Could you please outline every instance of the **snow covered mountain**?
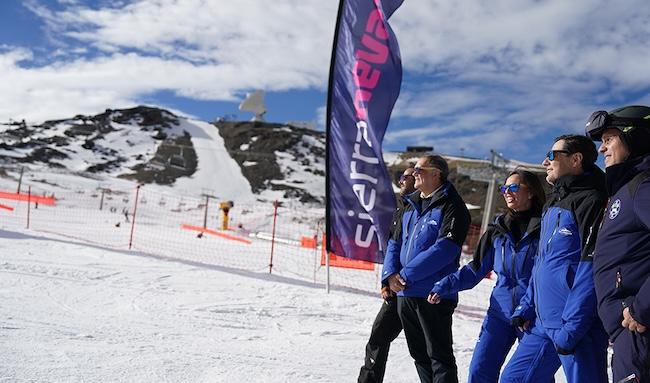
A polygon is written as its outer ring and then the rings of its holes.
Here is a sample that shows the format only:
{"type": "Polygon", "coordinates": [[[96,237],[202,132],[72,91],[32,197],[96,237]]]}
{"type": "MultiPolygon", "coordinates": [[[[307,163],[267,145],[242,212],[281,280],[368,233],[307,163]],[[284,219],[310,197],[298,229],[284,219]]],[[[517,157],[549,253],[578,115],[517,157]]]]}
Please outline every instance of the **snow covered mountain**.
{"type": "Polygon", "coordinates": [[[93,116],[78,115],[69,119],[49,121],[36,125],[29,125],[23,121],[0,124],[0,165],[14,169],[26,166],[30,173],[41,172],[37,180],[51,184],[46,175],[51,174],[71,173],[109,187],[126,181],[211,195],[226,199],[249,200],[288,200],[321,204],[324,200],[325,137],[322,132],[285,125],[254,122],[233,122],[223,121],[212,124],[179,116],[165,110],[143,106],[128,109],[112,110],[93,116]]]}

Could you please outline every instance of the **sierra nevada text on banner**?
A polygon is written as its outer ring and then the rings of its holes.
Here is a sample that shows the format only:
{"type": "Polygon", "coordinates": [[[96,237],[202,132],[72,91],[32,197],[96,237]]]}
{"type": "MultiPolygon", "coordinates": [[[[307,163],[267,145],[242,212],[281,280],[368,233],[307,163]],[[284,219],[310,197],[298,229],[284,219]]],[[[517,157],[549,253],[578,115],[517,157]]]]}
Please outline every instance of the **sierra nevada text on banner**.
{"type": "Polygon", "coordinates": [[[404,0],[341,0],[338,15],[330,73],[327,119],[327,174],[326,178],[327,206],[327,250],[337,255],[355,259],[381,263],[388,238],[389,228],[395,204],[395,197],[390,177],[383,161],[381,145],[393,107],[399,94],[402,78],[401,58],[396,38],[387,20],[404,0]]]}

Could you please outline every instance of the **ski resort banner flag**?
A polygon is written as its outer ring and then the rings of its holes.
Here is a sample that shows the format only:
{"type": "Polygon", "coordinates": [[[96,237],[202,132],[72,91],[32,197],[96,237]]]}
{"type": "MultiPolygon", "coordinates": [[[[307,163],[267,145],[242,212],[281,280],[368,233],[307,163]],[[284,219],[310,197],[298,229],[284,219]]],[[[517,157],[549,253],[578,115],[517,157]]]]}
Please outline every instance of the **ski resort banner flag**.
{"type": "Polygon", "coordinates": [[[392,110],[399,93],[402,77],[401,59],[396,38],[387,21],[404,0],[340,0],[330,72],[327,112],[327,173],[326,177],[327,207],[327,250],[339,256],[379,263],[383,262],[395,201],[392,182],[384,164],[381,146],[392,110]]]}

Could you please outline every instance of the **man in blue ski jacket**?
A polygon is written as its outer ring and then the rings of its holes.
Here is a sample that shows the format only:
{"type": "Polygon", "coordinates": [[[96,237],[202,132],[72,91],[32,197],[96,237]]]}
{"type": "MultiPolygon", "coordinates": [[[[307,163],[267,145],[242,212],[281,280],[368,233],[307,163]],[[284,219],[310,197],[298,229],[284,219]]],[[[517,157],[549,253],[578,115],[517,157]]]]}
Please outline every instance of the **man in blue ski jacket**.
{"type": "Polygon", "coordinates": [[[599,151],[603,154],[606,168],[607,190],[610,197],[599,234],[594,255],[594,275],[599,315],[613,344],[612,370],[614,382],[650,382],[650,331],[646,331],[650,323],[650,106],[626,106],[608,113],[604,111],[594,112],[589,119],[586,128],[587,135],[597,141],[602,141],[599,151]]]}
{"type": "Polygon", "coordinates": [[[415,187],[419,190],[405,198],[407,203],[402,215],[401,227],[389,241],[381,279],[397,294],[398,311],[404,330],[410,354],[413,358],[421,382],[457,382],[457,368],[452,346],[452,315],[457,304],[457,294],[443,296],[440,304],[432,305],[427,302],[427,297],[435,282],[458,269],[461,248],[469,228],[470,216],[466,206],[454,187],[447,179],[449,172],[447,162],[437,154],[420,158],[414,167],[415,187]]]}
{"type": "Polygon", "coordinates": [[[543,163],[547,173],[546,179],[553,187],[542,216],[539,250],[528,289],[512,317],[512,323],[526,329],[531,321],[535,319],[535,326],[523,338],[502,374],[501,382],[537,382],[550,381],[561,364],[569,383],[584,382],[607,382],[607,336],[596,313],[596,300],[592,270],[593,251],[606,197],[605,192],[604,174],[595,164],[597,157],[595,145],[587,137],[578,135],[565,135],[557,138],[543,163]]]}

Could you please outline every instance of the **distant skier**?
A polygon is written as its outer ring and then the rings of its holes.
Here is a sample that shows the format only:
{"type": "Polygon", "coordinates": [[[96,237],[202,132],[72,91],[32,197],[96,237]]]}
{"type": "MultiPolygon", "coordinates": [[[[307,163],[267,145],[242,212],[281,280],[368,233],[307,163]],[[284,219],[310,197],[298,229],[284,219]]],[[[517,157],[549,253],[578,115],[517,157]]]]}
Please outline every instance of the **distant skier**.
{"type": "Polygon", "coordinates": [[[129,217],[129,211],[127,207],[124,207],[122,210],[122,214],[123,214],[125,218],[125,222],[128,223],[130,222],[129,217]]]}

